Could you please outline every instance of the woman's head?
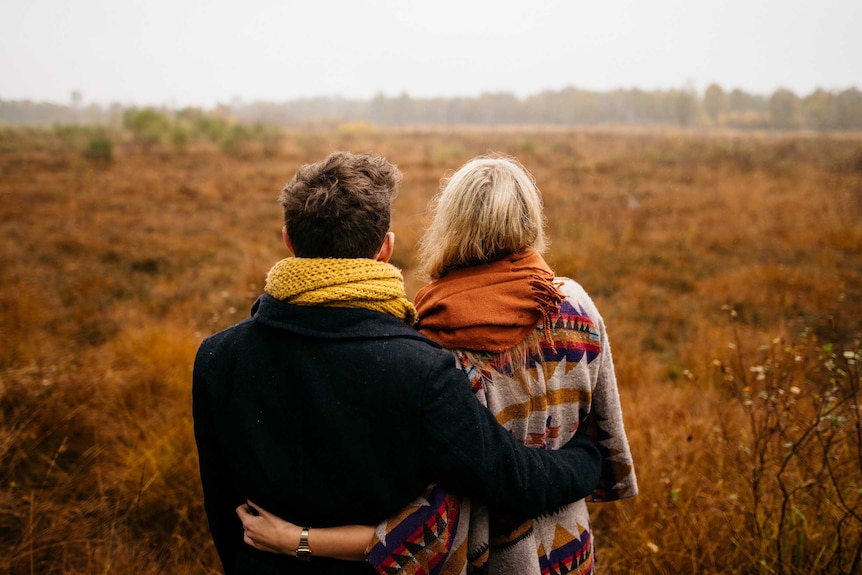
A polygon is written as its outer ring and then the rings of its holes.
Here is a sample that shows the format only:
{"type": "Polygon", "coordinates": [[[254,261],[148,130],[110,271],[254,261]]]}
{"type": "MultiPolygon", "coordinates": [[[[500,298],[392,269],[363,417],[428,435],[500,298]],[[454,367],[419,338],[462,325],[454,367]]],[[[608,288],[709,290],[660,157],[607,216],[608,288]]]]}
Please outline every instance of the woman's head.
{"type": "Polygon", "coordinates": [[[515,159],[499,156],[482,156],[469,161],[445,181],[434,201],[432,221],[420,243],[419,256],[425,273],[432,279],[436,279],[455,269],[498,260],[527,248],[542,253],[547,245],[541,195],[531,174],[515,159]]]}

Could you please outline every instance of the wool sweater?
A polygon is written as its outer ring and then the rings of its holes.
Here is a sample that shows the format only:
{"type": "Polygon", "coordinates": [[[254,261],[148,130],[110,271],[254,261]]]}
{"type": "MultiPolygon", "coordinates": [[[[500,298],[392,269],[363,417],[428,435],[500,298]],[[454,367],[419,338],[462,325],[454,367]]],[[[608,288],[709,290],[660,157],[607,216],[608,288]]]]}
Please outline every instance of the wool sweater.
{"type": "Polygon", "coordinates": [[[502,356],[455,349],[450,350],[469,379],[474,395],[519,442],[540,451],[560,449],[579,429],[590,437],[602,455],[602,473],[597,487],[588,497],[515,526],[509,517],[487,508],[480,502],[454,497],[438,487],[428,490],[401,514],[379,525],[376,543],[370,548],[369,559],[381,574],[458,575],[468,573],[487,573],[493,575],[592,574],[595,567],[594,546],[587,501],[607,501],[636,496],[637,485],[632,458],[625,432],[609,340],[603,320],[591,298],[576,281],[560,277],[563,299],[559,313],[552,318],[552,338],[545,338],[544,326],[539,323],[531,337],[502,356]],[[439,536],[431,536],[423,525],[440,522],[439,536]]]}
{"type": "Polygon", "coordinates": [[[205,339],[196,356],[193,379],[193,412],[205,506],[214,541],[228,575],[252,573],[373,573],[370,564],[315,558],[308,564],[289,556],[260,552],[242,543],[242,528],[234,509],[248,499],[289,520],[319,527],[344,524],[376,524],[405,506],[434,479],[454,493],[467,493],[503,512],[526,518],[556,509],[593,491],[599,474],[599,453],[591,443],[578,436],[559,452],[525,449],[473,397],[466,376],[442,348],[392,316],[365,309],[326,308],[290,305],[265,294],[254,305],[251,318],[205,339]]]}

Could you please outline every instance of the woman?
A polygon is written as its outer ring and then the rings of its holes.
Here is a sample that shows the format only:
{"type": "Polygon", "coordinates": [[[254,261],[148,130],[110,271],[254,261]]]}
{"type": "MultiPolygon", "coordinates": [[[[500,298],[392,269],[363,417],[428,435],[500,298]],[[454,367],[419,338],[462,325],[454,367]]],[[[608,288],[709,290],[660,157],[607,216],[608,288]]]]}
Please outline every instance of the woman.
{"type": "MultiPolygon", "coordinates": [[[[610,347],[602,317],[584,289],[572,279],[556,278],[540,254],[546,249],[542,200],[532,176],[515,160],[502,157],[481,157],[471,160],[451,176],[435,199],[433,221],[420,243],[419,254],[423,269],[432,281],[418,292],[416,300],[420,332],[449,349],[469,378],[475,396],[520,441],[535,448],[560,449],[579,429],[595,442],[604,455],[602,477],[590,501],[607,501],[636,496],[637,484],[623,422],[610,347]]],[[[547,515],[516,525],[483,507],[433,486],[401,514],[375,528],[359,526],[313,529],[310,544],[313,554],[343,558],[365,558],[381,573],[463,573],[486,569],[490,573],[594,573],[594,548],[586,500],[576,502],[547,515]]],[[[250,505],[237,508],[246,530],[245,542],[263,550],[294,554],[301,529],[250,505]]]]}

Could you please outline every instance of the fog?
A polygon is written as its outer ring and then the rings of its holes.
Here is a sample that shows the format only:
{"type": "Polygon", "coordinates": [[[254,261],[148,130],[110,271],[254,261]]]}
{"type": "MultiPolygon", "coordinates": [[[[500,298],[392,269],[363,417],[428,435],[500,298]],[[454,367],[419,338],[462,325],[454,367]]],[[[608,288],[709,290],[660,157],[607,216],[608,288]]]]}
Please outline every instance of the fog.
{"type": "Polygon", "coordinates": [[[395,0],[290,2],[278,0],[251,0],[243,3],[194,0],[187,1],[33,0],[0,0],[0,98],[69,103],[72,92],[82,93],[85,102],[185,106],[261,100],[279,101],[312,96],[359,98],[406,93],[413,97],[472,96],[487,92],[506,92],[520,96],[572,86],[593,91],[635,87],[647,90],[679,88],[702,90],[711,82],[765,95],[781,87],[803,94],[819,88],[837,90],[862,85],[862,35],[856,30],[862,19],[862,4],[857,0],[824,0],[693,2],[678,0],[586,2],[551,0],[540,2],[445,0],[420,4],[395,0]]]}

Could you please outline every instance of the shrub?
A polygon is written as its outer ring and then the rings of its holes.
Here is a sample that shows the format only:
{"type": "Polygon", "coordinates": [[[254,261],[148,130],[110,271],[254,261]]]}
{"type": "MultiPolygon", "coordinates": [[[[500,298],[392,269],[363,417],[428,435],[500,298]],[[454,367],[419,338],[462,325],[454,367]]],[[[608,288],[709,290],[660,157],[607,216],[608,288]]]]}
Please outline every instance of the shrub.
{"type": "MultiPolygon", "coordinates": [[[[806,328],[795,343],[777,338],[747,355],[737,332],[730,359],[715,362],[727,403],[721,408],[742,413],[743,418],[719,417],[723,439],[738,476],[745,481],[746,524],[739,526],[739,543],[751,547],[751,553],[764,572],[780,574],[825,573],[858,573],[862,565],[862,423],[860,381],[861,349],[839,349],[839,345],[821,341],[806,328]]],[[[728,310],[735,321],[736,312],[728,310]]]]}
{"type": "Polygon", "coordinates": [[[94,162],[109,163],[113,162],[114,158],[113,153],[113,141],[105,133],[98,132],[90,138],[84,154],[87,159],[94,162]]]}
{"type": "Polygon", "coordinates": [[[125,128],[131,131],[136,142],[146,151],[151,150],[154,146],[165,142],[169,136],[171,128],[171,120],[165,115],[152,108],[144,108],[142,109],[130,109],[125,112],[123,118],[123,124],[125,128]]]}

